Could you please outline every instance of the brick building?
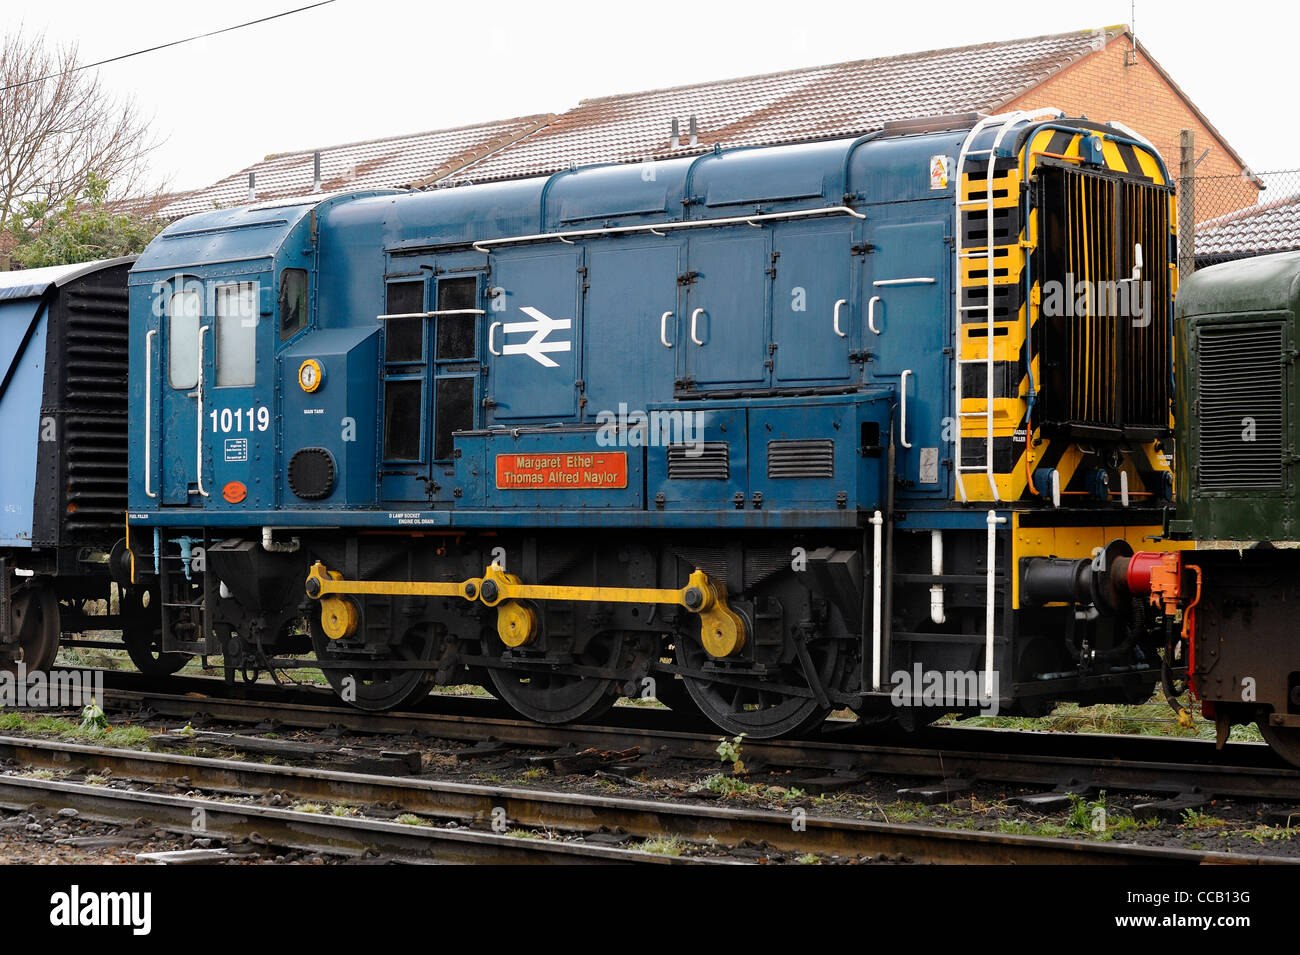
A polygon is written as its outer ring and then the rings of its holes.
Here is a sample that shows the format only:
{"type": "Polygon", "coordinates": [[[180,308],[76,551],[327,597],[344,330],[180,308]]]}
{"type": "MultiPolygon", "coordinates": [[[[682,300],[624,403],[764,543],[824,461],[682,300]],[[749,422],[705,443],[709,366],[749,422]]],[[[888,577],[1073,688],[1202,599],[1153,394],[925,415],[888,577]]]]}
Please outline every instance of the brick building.
{"type": "Polygon", "coordinates": [[[219,205],[237,205],[252,198],[261,201],[335,190],[376,187],[418,188],[547,174],[579,165],[693,155],[721,146],[763,145],[852,136],[880,128],[884,122],[923,116],[1049,106],[1102,121],[1119,120],[1155,143],[1176,175],[1179,129],[1196,130],[1197,150],[1210,149],[1198,173],[1232,177],[1233,189],[1219,191],[1197,219],[1221,215],[1257,201],[1258,189],[1243,160],[1124,25],[871,59],[585,100],[566,112],[275,155],[168,203],[161,214],[171,218],[219,205]],[[313,174],[318,161],[322,170],[320,183],[313,174]]]}

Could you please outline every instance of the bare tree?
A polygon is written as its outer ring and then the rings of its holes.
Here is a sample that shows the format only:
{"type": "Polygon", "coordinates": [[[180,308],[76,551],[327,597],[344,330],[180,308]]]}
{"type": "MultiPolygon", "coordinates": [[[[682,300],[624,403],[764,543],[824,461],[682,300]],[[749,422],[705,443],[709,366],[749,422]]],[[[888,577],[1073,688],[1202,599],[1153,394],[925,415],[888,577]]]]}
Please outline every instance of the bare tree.
{"type": "Polygon", "coordinates": [[[41,217],[41,211],[82,197],[95,182],[109,181],[113,197],[135,196],[145,186],[146,156],[157,144],[131,97],[117,97],[102,87],[94,70],[74,71],[79,56],[76,45],[51,46],[43,34],[28,37],[20,29],[6,34],[0,52],[0,227],[23,229],[41,217]]]}

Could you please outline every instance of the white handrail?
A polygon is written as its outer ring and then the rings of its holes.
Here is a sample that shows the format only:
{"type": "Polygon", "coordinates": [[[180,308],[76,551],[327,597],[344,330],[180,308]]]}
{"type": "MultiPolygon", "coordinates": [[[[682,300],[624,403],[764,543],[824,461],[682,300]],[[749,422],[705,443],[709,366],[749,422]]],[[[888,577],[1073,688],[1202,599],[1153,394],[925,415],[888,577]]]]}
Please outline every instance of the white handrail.
{"type": "Polygon", "coordinates": [[[963,472],[984,471],[993,501],[999,501],[1000,497],[993,470],[994,418],[993,380],[994,376],[994,248],[993,225],[997,150],[1008,132],[1018,123],[1062,116],[1061,110],[1040,109],[1032,111],[1015,111],[986,117],[974,126],[963,140],[958,155],[954,180],[954,355],[957,372],[953,375],[954,419],[956,423],[954,438],[954,474],[960,501],[967,502],[967,495],[963,472]],[[983,413],[962,413],[962,369],[966,363],[961,346],[963,339],[962,270],[963,248],[962,211],[964,206],[983,204],[985,215],[986,301],[983,307],[986,317],[986,393],[983,413]],[[963,465],[962,422],[965,417],[985,417],[985,465],[968,467],[963,465]],[[984,199],[962,200],[962,190],[967,159],[973,154],[988,155],[984,199]],[[987,129],[999,127],[991,147],[972,148],[980,135],[987,129]]]}
{"type": "Polygon", "coordinates": [[[416,318],[423,318],[439,316],[460,315],[482,315],[487,313],[482,309],[445,309],[411,313],[380,314],[376,316],[377,320],[416,318]]]}
{"type": "Polygon", "coordinates": [[[839,299],[834,303],[833,318],[833,329],[836,335],[842,338],[846,337],[846,333],[841,330],[839,322],[840,318],[840,308],[848,303],[846,299],[839,299]]]}
{"type": "Polygon", "coordinates": [[[488,351],[494,356],[500,356],[502,353],[495,349],[494,344],[494,335],[495,329],[504,323],[498,321],[490,324],[488,334],[488,351]]]}
{"type": "Polygon", "coordinates": [[[746,223],[752,225],[759,222],[835,214],[842,214],[865,220],[865,215],[845,206],[835,206],[815,209],[732,217],[727,217],[645,225],[627,226],[545,233],[481,240],[471,243],[476,251],[487,253],[489,246],[556,239],[570,243],[573,238],[650,231],[683,229],[746,223]]]}
{"type": "Polygon", "coordinates": [[[927,284],[935,284],[936,280],[934,277],[919,276],[915,277],[907,277],[891,279],[876,280],[872,282],[873,287],[902,286],[904,285],[927,284]]]}
{"type": "Polygon", "coordinates": [[[868,305],[868,318],[867,322],[869,330],[875,334],[880,335],[881,331],[875,324],[875,309],[876,303],[882,301],[881,296],[877,295],[870,297],[868,305]]]}
{"type": "Polygon", "coordinates": [[[869,521],[873,525],[872,616],[872,689],[880,692],[882,664],[881,656],[882,648],[882,537],[883,518],[880,511],[876,510],[869,521]]]}
{"type": "Polygon", "coordinates": [[[199,331],[198,346],[198,374],[196,390],[197,406],[196,451],[197,464],[196,469],[196,477],[198,492],[201,496],[206,497],[210,496],[203,484],[203,434],[204,430],[203,409],[203,387],[204,383],[203,360],[203,344],[204,336],[210,329],[211,325],[202,325],[199,331]]]}
{"type": "Polygon", "coordinates": [[[901,413],[900,442],[903,447],[908,449],[912,448],[912,444],[907,440],[907,390],[906,392],[907,379],[914,373],[909,369],[903,371],[900,376],[901,413]]]}
{"type": "Polygon", "coordinates": [[[698,346],[702,346],[706,343],[697,336],[697,324],[698,316],[706,310],[701,307],[693,310],[690,322],[690,335],[693,342],[698,346]]]}
{"type": "Polygon", "coordinates": [[[151,442],[152,400],[151,392],[152,376],[152,338],[159,333],[156,329],[151,329],[146,333],[145,360],[145,401],[144,458],[144,488],[147,497],[156,499],[158,495],[151,490],[151,442]]]}
{"type": "Polygon", "coordinates": [[[668,318],[673,315],[673,311],[669,310],[664,312],[661,316],[660,325],[660,339],[663,346],[671,349],[673,345],[667,338],[666,326],[668,318]]]}

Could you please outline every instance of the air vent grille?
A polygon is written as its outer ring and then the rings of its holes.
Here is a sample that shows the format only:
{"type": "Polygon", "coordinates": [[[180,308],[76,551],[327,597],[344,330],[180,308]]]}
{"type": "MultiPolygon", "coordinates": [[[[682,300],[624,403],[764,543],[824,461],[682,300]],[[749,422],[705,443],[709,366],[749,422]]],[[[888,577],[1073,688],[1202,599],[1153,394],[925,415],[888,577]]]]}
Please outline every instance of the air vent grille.
{"type": "Polygon", "coordinates": [[[729,454],[729,446],[727,442],[700,442],[689,444],[672,444],[667,447],[668,478],[675,480],[716,480],[725,481],[730,479],[729,454]]]}
{"type": "Polygon", "coordinates": [[[1279,324],[1205,327],[1199,333],[1197,368],[1198,403],[1195,415],[1198,431],[1197,479],[1201,488],[1208,490],[1275,489],[1284,485],[1283,458],[1285,378],[1282,362],[1283,329],[1279,324]]]}
{"type": "Polygon", "coordinates": [[[767,459],[767,477],[774,479],[826,479],[834,477],[834,441],[830,439],[769,440],[767,459]]]}

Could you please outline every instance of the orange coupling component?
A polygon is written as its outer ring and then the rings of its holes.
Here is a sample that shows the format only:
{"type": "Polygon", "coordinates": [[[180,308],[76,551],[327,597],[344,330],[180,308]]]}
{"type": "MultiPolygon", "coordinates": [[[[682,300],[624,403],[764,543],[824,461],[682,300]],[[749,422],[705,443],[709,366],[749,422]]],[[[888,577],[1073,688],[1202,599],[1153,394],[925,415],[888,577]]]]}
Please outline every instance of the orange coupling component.
{"type": "Polygon", "coordinates": [[[1130,593],[1149,596],[1151,604],[1172,617],[1179,611],[1182,597],[1182,566],[1181,551],[1167,552],[1137,552],[1130,558],[1126,572],[1126,582],[1130,593]]]}

